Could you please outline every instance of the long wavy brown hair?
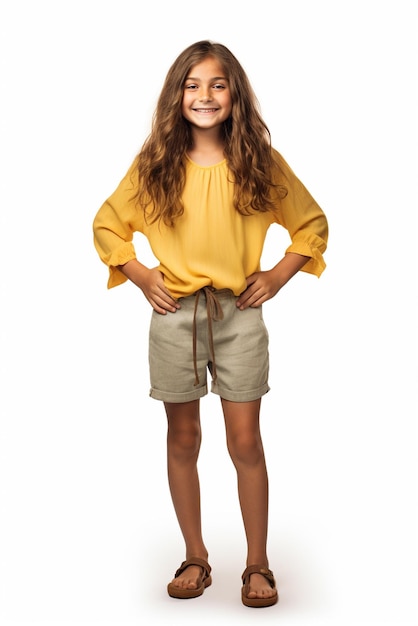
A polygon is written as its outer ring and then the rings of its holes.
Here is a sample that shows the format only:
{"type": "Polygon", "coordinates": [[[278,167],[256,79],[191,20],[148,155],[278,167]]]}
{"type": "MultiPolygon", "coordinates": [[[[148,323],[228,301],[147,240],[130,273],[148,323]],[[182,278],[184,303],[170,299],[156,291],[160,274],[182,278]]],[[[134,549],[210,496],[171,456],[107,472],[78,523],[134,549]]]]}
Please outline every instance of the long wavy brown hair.
{"type": "MultiPolygon", "coordinates": [[[[169,226],[183,213],[182,195],[185,179],[185,157],[192,144],[191,126],[182,114],[182,102],[185,82],[192,68],[209,56],[220,61],[228,79],[232,102],[231,116],[223,124],[224,152],[231,178],[234,182],[234,206],[241,214],[248,215],[256,211],[266,211],[272,208],[270,193],[273,184],[270,178],[272,163],[270,132],[260,114],[259,104],[245,71],[230,50],[222,44],[204,40],[190,45],[175,60],[168,72],[153,115],[151,131],[137,157],[139,185],[138,200],[148,220],[154,222],[161,219],[169,226]]],[[[280,195],[287,194],[284,188],[280,195]]]]}

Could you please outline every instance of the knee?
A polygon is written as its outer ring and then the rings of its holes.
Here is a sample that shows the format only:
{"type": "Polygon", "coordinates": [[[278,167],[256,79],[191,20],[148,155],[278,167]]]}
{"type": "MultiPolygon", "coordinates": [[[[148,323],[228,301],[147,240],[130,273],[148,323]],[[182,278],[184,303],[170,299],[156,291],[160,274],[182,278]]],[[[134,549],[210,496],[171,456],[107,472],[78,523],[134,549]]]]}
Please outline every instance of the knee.
{"type": "Polygon", "coordinates": [[[234,464],[255,465],[264,460],[264,455],[261,437],[253,433],[239,433],[234,436],[228,438],[227,444],[229,453],[234,464]]]}
{"type": "Polygon", "coordinates": [[[170,429],[168,435],[168,442],[170,454],[180,459],[187,459],[196,457],[199,453],[201,441],[201,434],[200,429],[196,426],[189,426],[191,427],[180,429],[170,429]]]}

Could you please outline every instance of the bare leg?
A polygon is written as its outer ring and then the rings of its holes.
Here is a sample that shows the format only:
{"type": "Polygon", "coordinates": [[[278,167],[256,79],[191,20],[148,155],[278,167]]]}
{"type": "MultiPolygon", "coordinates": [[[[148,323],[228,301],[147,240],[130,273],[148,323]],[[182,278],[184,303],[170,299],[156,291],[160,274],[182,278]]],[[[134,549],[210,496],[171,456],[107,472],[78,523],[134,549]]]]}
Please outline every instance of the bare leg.
{"type": "MultiPolygon", "coordinates": [[[[207,560],[208,554],[202,538],[201,523],[200,492],[197,464],[201,441],[201,433],[199,400],[185,403],[164,403],[168,422],[167,445],[167,461],[169,485],[172,499],[177,518],[185,541],[186,553],[186,558],[197,557],[207,560]]],[[[190,566],[178,577],[173,580],[173,584],[181,588],[196,589],[196,580],[202,574],[201,567],[190,566]]]]}
{"type": "MultiPolygon", "coordinates": [[[[222,399],[222,404],[225,420],[228,450],[237,472],[239,498],[247,541],[247,565],[259,564],[268,567],[267,548],[268,514],[268,479],[259,423],[259,418],[261,399],[250,402],[233,402],[222,399]]],[[[271,597],[276,594],[264,577],[259,574],[252,574],[250,580],[250,590],[248,597],[253,598],[264,597],[271,597]]]]}

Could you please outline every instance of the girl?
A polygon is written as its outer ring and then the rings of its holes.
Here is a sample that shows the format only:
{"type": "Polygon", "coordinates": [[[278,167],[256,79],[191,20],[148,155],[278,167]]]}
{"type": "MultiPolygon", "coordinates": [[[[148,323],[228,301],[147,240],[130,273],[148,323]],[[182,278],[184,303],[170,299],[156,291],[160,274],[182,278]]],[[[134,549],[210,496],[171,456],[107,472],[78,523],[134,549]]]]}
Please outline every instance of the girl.
{"type": "Polygon", "coordinates": [[[226,431],[228,450],[237,473],[239,498],[247,542],[246,568],[242,576],[242,603],[253,608],[275,605],[279,597],[267,554],[268,502],[268,480],[259,423],[261,397],[268,391],[268,335],[262,319],[262,304],[274,296],[300,269],[319,276],[325,267],[323,259],[327,238],[327,223],[324,213],[278,152],[271,147],[269,130],[258,112],[258,104],[246,74],[234,55],[223,45],[202,40],[186,48],[170,67],[157,104],[150,134],[124,179],[98,212],[94,221],[95,247],[110,271],[108,288],[129,280],[141,290],[153,309],[149,334],[150,396],[163,402],[168,422],[167,452],[170,493],[185,543],[185,559],[167,588],[171,597],[190,598],[199,597],[212,582],[208,554],[201,532],[200,497],[197,464],[201,439],[199,401],[207,392],[207,372],[211,374],[211,391],[220,396],[226,431]],[[286,228],[292,242],[275,266],[261,272],[260,259],[267,230],[274,221],[286,228]],[[160,265],[150,269],[137,260],[132,240],[135,231],[145,234],[160,265]]]}

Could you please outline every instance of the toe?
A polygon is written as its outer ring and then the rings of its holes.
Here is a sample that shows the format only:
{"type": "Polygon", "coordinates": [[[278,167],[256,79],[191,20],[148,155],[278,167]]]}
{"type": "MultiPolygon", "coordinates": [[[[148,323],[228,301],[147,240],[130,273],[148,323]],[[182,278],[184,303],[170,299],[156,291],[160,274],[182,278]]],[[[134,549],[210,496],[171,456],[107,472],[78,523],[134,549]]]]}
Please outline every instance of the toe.
{"type": "Polygon", "coordinates": [[[260,598],[270,598],[276,595],[277,591],[268,584],[263,576],[257,574],[253,574],[250,579],[250,583],[248,592],[247,597],[251,599],[260,598]]]}
{"type": "Polygon", "coordinates": [[[179,588],[184,589],[189,589],[193,590],[198,588],[197,581],[201,574],[200,567],[190,566],[176,578],[172,580],[173,585],[179,588]]]}

